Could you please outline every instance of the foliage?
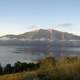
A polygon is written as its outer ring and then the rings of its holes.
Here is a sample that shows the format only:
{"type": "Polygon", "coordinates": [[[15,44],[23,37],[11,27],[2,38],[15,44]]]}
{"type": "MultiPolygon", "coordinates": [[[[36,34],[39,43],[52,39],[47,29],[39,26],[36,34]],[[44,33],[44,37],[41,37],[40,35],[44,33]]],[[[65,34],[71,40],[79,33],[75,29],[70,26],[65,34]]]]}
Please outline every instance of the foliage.
{"type": "Polygon", "coordinates": [[[4,67],[3,68],[0,64],[0,75],[6,74],[17,73],[25,71],[30,71],[35,70],[39,68],[39,63],[26,63],[24,62],[22,63],[19,61],[13,64],[15,65],[13,66],[10,64],[8,64],[4,67]]]}
{"type": "Polygon", "coordinates": [[[80,59],[76,57],[66,57],[62,59],[57,59],[57,61],[54,57],[52,58],[53,57],[49,57],[43,60],[42,61],[40,65],[40,69],[38,71],[38,76],[40,80],[80,80],[80,59]]]}
{"type": "MultiPolygon", "coordinates": [[[[6,65],[4,69],[1,67],[1,64],[0,66],[0,70],[1,76],[2,74],[1,72],[5,72],[5,74],[9,74],[14,72],[16,72],[14,73],[19,72],[19,75],[15,75],[18,77],[15,79],[9,79],[12,80],[80,80],[80,58],[74,57],[66,57],[59,59],[55,59],[55,57],[47,57],[47,58],[42,60],[35,64],[33,63],[24,63],[18,62],[13,65],[15,66],[12,66],[9,64],[6,65]],[[24,73],[20,73],[23,72],[25,71],[27,71],[27,75],[26,72],[24,73]],[[34,71],[34,72],[31,71],[35,70],[34,71]]],[[[8,79],[3,79],[6,80],[10,80],[8,79]]],[[[4,80],[2,79],[0,79],[0,80],[4,80]]]]}

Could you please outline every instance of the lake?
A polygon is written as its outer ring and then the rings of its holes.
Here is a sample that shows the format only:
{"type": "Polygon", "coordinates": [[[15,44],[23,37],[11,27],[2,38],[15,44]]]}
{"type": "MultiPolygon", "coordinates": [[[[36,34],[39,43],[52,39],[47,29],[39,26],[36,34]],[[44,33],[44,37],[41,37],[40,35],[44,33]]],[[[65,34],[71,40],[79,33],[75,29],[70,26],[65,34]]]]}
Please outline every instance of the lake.
{"type": "Polygon", "coordinates": [[[32,46],[34,47],[28,46],[0,46],[0,63],[3,65],[5,65],[9,63],[12,64],[18,61],[25,62],[34,62],[40,59],[46,57],[44,56],[50,55],[47,53],[52,53],[53,55],[60,56],[61,54],[70,55],[80,55],[80,47],[53,47],[49,48],[45,46],[32,46]]]}

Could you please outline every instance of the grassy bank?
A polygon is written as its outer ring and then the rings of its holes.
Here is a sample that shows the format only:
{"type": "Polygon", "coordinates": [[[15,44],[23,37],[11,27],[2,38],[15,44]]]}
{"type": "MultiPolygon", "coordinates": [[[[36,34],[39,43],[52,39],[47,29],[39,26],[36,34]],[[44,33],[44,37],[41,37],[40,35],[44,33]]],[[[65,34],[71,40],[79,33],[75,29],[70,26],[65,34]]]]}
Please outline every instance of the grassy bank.
{"type": "Polygon", "coordinates": [[[0,76],[0,80],[80,80],[80,58],[74,57],[66,57],[62,59],[56,59],[53,57],[47,57],[47,58],[40,61],[40,66],[37,70],[31,71],[27,71],[19,73],[11,74],[0,76]]]}
{"type": "Polygon", "coordinates": [[[35,77],[36,73],[35,71],[30,71],[28,72],[24,72],[20,73],[10,74],[0,76],[0,80],[23,80],[30,76],[34,75],[35,77]]]}

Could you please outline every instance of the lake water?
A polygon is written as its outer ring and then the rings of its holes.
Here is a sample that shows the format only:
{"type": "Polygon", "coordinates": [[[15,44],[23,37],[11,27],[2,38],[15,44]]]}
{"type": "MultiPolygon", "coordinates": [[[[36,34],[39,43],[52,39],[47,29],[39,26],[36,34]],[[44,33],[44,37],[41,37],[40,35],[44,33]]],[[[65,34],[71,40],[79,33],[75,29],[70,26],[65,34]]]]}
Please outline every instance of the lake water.
{"type": "Polygon", "coordinates": [[[49,49],[46,48],[48,47],[43,46],[37,47],[39,46],[35,47],[23,46],[0,46],[0,63],[3,65],[10,63],[11,64],[15,63],[17,61],[28,62],[32,62],[40,59],[46,56],[46,54],[47,56],[49,52],[53,53],[53,56],[55,54],[57,56],[61,54],[62,53],[64,53],[68,55],[80,55],[80,47],[72,47],[74,48],[70,47],[65,48],[67,47],[64,48],[60,47],[53,47],[49,49]]]}

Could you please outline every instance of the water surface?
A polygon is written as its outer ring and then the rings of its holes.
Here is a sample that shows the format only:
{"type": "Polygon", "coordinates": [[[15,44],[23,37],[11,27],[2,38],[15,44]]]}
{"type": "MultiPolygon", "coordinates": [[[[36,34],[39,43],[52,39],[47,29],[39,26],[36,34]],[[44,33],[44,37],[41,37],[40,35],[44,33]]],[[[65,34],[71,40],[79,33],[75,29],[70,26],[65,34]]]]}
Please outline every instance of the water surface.
{"type": "Polygon", "coordinates": [[[28,46],[0,46],[0,63],[4,65],[9,63],[12,64],[17,61],[28,62],[33,62],[45,57],[45,56],[50,55],[47,53],[52,53],[53,55],[60,56],[61,54],[70,55],[80,55],[80,47],[53,47],[49,48],[45,46],[32,46],[34,47],[28,46]]]}

